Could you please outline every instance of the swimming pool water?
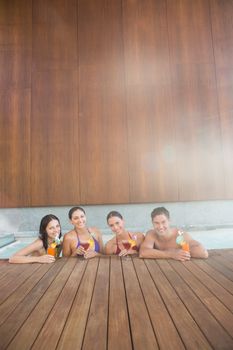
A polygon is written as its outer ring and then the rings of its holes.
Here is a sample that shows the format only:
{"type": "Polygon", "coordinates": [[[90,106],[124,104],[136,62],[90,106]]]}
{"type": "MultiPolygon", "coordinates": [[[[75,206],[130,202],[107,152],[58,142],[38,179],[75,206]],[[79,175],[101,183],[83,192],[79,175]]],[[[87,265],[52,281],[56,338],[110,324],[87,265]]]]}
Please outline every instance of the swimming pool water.
{"type": "MultiPolygon", "coordinates": [[[[222,229],[217,229],[198,231],[194,231],[190,232],[191,236],[196,240],[200,242],[204,245],[206,249],[218,249],[233,248],[233,228],[224,228],[222,229]]],[[[20,249],[26,246],[36,239],[34,235],[33,237],[22,238],[18,238],[15,242],[4,247],[0,248],[0,259],[7,259],[16,252],[20,249]]],[[[104,235],[103,237],[104,243],[112,237],[111,235],[104,235]]]]}

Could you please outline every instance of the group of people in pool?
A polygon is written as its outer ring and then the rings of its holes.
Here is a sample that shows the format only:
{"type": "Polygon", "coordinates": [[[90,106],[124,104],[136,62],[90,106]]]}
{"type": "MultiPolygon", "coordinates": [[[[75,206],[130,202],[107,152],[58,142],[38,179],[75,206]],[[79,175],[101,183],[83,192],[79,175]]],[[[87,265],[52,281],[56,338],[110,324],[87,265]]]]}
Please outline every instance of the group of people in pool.
{"type": "Polygon", "coordinates": [[[153,229],[149,230],[145,236],[140,232],[131,232],[127,231],[123,217],[118,211],[111,211],[107,216],[107,222],[114,236],[104,245],[101,232],[95,227],[91,227],[87,226],[87,220],[85,210],[79,206],[75,206],[69,210],[69,218],[71,223],[74,227],[62,237],[61,227],[59,218],[51,214],[44,216],[41,221],[39,231],[39,237],[31,244],[15,253],[9,260],[10,263],[51,263],[55,261],[55,257],[49,253],[49,249],[56,241],[60,242],[59,246],[63,256],[68,257],[83,256],[86,260],[103,254],[112,255],[117,255],[123,257],[129,255],[139,255],[140,258],[168,258],[183,261],[188,261],[191,257],[196,258],[208,258],[208,253],[202,244],[193,239],[187,232],[182,232],[177,228],[170,227],[170,215],[167,209],[163,207],[159,207],[154,209],[151,214],[153,229]],[[183,240],[188,244],[189,249],[182,249],[179,239],[181,235],[183,240]]]}

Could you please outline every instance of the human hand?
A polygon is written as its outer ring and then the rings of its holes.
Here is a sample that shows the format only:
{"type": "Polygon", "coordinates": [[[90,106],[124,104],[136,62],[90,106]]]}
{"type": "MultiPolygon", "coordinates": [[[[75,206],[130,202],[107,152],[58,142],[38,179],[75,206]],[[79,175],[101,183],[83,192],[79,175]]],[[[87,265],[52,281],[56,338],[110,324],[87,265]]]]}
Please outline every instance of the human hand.
{"type": "Polygon", "coordinates": [[[171,258],[176,260],[183,261],[189,261],[191,257],[190,252],[186,251],[182,249],[176,249],[172,251],[171,258]]]}
{"type": "Polygon", "coordinates": [[[76,252],[77,255],[84,255],[85,251],[85,250],[81,245],[77,247],[76,252]]]}
{"type": "Polygon", "coordinates": [[[87,259],[95,257],[99,255],[97,252],[91,249],[88,249],[88,250],[84,252],[84,258],[87,259]]]}
{"type": "Polygon", "coordinates": [[[51,263],[55,262],[55,257],[51,255],[47,254],[45,255],[41,255],[43,256],[38,257],[38,262],[41,263],[51,263]]]}
{"type": "Polygon", "coordinates": [[[127,256],[129,254],[129,250],[128,250],[124,248],[125,249],[122,249],[118,255],[119,256],[127,256]]]}

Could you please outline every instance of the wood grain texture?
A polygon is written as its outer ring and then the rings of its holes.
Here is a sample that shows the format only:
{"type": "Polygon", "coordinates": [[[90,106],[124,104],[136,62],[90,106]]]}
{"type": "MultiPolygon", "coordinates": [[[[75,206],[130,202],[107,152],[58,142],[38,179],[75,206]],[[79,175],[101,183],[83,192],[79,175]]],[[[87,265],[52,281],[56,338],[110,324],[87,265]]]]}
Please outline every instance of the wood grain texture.
{"type": "Polygon", "coordinates": [[[151,274],[153,280],[161,295],[170,315],[177,329],[179,329],[179,333],[185,346],[189,349],[195,349],[197,348],[212,349],[207,340],[186,308],[179,296],[174,289],[173,285],[168,282],[170,282],[167,278],[167,276],[164,271],[159,268],[160,262],[163,263],[161,259],[157,266],[157,262],[150,260],[146,260],[146,264],[151,274]]]}
{"type": "Polygon", "coordinates": [[[0,121],[0,166],[1,170],[0,183],[0,197],[1,207],[29,206],[30,202],[30,117],[31,95],[30,90],[26,89],[9,89],[11,90],[4,91],[0,90],[0,112],[1,116],[0,121]]]}
{"type": "Polygon", "coordinates": [[[33,2],[33,70],[50,70],[63,69],[72,70],[77,69],[77,2],[76,0],[66,0],[68,1],[60,0],[39,0],[33,2]]]}
{"type": "Polygon", "coordinates": [[[171,261],[171,267],[167,261],[163,260],[164,261],[159,261],[159,265],[171,284],[172,284],[176,292],[193,317],[198,326],[202,329],[203,333],[211,345],[215,349],[221,349],[222,347],[231,348],[233,344],[233,339],[228,335],[233,333],[231,329],[229,334],[229,329],[232,328],[231,324],[231,320],[233,316],[231,312],[224,307],[224,305],[219,302],[217,298],[213,297],[209,291],[189,272],[185,268],[184,264],[177,265],[176,261],[171,261]],[[174,272],[173,267],[179,273],[174,280],[174,272]],[[220,321],[221,325],[217,322],[220,321]]]}
{"type": "Polygon", "coordinates": [[[5,288],[0,309],[0,321],[1,349],[40,349],[46,347],[50,349],[96,349],[116,350],[123,344],[125,349],[190,349],[232,349],[233,343],[232,297],[233,249],[211,250],[208,259],[193,259],[187,262],[181,262],[170,259],[140,259],[136,257],[121,258],[117,256],[102,256],[87,260],[71,257],[58,259],[52,264],[15,264],[14,268],[8,263],[0,266],[0,275],[4,275],[6,285],[12,286],[16,275],[21,277],[14,291],[5,288]],[[225,279],[228,290],[221,284],[225,279]]]}
{"type": "Polygon", "coordinates": [[[130,334],[130,329],[129,325],[127,321],[128,317],[128,313],[126,297],[125,293],[123,276],[122,271],[122,267],[119,263],[119,258],[115,256],[116,257],[111,257],[110,273],[109,290],[109,303],[108,326],[108,349],[123,349],[127,350],[132,349],[132,346],[130,334]]]}
{"type": "Polygon", "coordinates": [[[106,204],[200,200],[233,199],[233,164],[232,159],[233,135],[233,2],[229,0],[147,0],[143,2],[139,0],[66,0],[21,0],[1,0],[0,6],[0,207],[13,207],[88,204],[106,204]]]}
{"type": "Polygon", "coordinates": [[[224,182],[223,159],[217,93],[217,84],[215,71],[211,32],[211,21],[209,13],[209,1],[200,1],[192,2],[184,0],[179,0],[178,6],[174,6],[174,2],[168,0],[168,20],[169,42],[171,57],[172,91],[172,102],[176,133],[176,143],[179,195],[179,200],[191,200],[218,199],[224,197],[224,182]]]}
{"type": "Polygon", "coordinates": [[[116,1],[86,1],[79,1],[78,14],[79,69],[79,111],[80,133],[80,180],[81,202],[85,204],[116,203],[129,203],[127,135],[124,96],[125,92],[124,77],[123,51],[121,31],[121,3],[116,1]]]}
{"type": "Polygon", "coordinates": [[[175,139],[171,107],[171,91],[169,57],[168,36],[166,18],[166,5],[164,1],[147,1],[146,5],[140,1],[123,1],[123,19],[126,85],[129,157],[130,181],[130,202],[162,201],[178,199],[175,139]]]}
{"type": "Polygon", "coordinates": [[[213,36],[213,44],[215,56],[217,83],[219,107],[221,122],[223,152],[225,187],[225,198],[229,199],[233,198],[233,185],[232,181],[233,171],[233,163],[232,158],[233,140],[232,136],[233,134],[233,15],[233,2],[225,0],[221,1],[215,0],[210,1],[211,7],[211,12],[213,36]]]}
{"type": "Polygon", "coordinates": [[[32,39],[31,1],[22,1],[19,7],[16,1],[1,1],[0,6],[0,166],[1,170],[0,181],[0,207],[28,206],[30,203],[30,124],[31,92],[30,88],[31,78],[31,41],[32,39]]]}
{"type": "Polygon", "coordinates": [[[79,201],[79,165],[78,142],[78,122],[76,121],[77,111],[77,105],[76,94],[77,84],[76,71],[56,71],[34,72],[33,77],[33,96],[37,96],[33,100],[32,108],[31,133],[31,201],[32,205],[44,205],[44,203],[57,205],[75,203],[79,201]]]}
{"type": "Polygon", "coordinates": [[[79,200],[79,135],[77,114],[78,110],[78,93],[77,48],[77,31],[76,8],[74,0],[66,2],[61,1],[55,2],[45,1],[39,1],[33,3],[33,31],[34,35],[33,52],[32,97],[31,136],[31,202],[33,206],[40,205],[55,205],[76,204],[79,200]]]}

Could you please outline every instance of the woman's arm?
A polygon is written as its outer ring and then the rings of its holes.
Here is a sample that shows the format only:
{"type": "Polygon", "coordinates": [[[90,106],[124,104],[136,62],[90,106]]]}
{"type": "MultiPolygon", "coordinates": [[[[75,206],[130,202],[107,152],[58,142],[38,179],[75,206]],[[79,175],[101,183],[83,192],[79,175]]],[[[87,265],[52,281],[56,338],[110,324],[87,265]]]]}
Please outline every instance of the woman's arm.
{"type": "Polygon", "coordinates": [[[112,238],[112,239],[108,241],[105,245],[105,254],[110,255],[115,254],[116,250],[115,238],[112,238]]]}
{"type": "Polygon", "coordinates": [[[62,250],[62,254],[64,257],[68,257],[72,256],[72,239],[69,234],[70,233],[66,233],[64,236],[63,241],[62,250]]]}
{"type": "Polygon", "coordinates": [[[102,234],[100,230],[96,228],[92,228],[92,232],[94,233],[95,237],[96,240],[98,241],[100,249],[100,253],[103,254],[104,252],[104,246],[103,241],[102,234]]]}
{"type": "Polygon", "coordinates": [[[137,234],[137,245],[138,249],[139,249],[145,238],[144,234],[140,232],[137,234]]]}
{"type": "Polygon", "coordinates": [[[31,243],[31,244],[15,253],[12,257],[9,258],[9,263],[51,263],[55,261],[55,259],[53,256],[46,254],[39,256],[31,256],[31,254],[38,252],[42,249],[43,249],[43,244],[42,240],[38,239],[37,240],[31,243]]]}

